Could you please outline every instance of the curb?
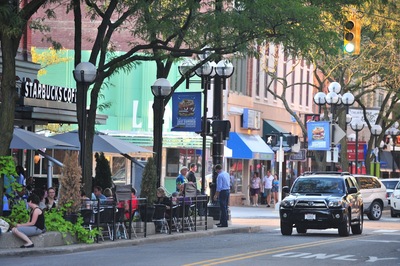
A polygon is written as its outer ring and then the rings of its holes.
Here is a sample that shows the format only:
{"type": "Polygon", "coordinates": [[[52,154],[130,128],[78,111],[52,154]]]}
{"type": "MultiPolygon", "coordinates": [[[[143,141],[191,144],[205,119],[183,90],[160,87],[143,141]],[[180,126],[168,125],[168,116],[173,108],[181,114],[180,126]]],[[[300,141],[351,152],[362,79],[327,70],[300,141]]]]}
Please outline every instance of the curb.
{"type": "Polygon", "coordinates": [[[194,232],[176,233],[170,235],[160,234],[148,236],[145,238],[140,238],[125,240],[108,241],[90,244],[77,244],[53,247],[24,249],[6,249],[0,250],[0,257],[20,256],[35,255],[62,254],[86,251],[99,250],[97,249],[107,248],[124,247],[145,244],[157,243],[161,242],[196,238],[208,236],[213,236],[225,234],[242,233],[252,233],[261,231],[261,226],[244,226],[242,227],[233,227],[213,229],[198,231],[194,232]]]}

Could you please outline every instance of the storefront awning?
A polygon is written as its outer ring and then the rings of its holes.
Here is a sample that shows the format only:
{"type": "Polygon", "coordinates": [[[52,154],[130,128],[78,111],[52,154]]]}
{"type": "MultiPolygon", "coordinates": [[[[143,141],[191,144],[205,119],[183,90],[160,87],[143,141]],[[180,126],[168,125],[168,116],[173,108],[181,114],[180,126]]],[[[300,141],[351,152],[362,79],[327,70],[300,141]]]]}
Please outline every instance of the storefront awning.
{"type": "Polygon", "coordinates": [[[259,135],[250,135],[233,132],[230,132],[230,136],[227,142],[227,147],[232,149],[232,157],[230,158],[237,159],[249,159],[268,160],[272,160],[274,157],[274,153],[271,149],[259,135]]]}
{"type": "MultiPolygon", "coordinates": [[[[275,134],[283,133],[287,133],[287,131],[285,130],[275,122],[270,120],[263,120],[263,132],[264,136],[266,134],[277,133],[275,134]]],[[[284,139],[286,140],[286,138],[284,135],[284,139]]]]}
{"type": "Polygon", "coordinates": [[[394,164],[394,170],[397,172],[399,172],[398,165],[397,167],[396,161],[393,160],[393,157],[391,152],[387,151],[383,151],[379,153],[380,159],[379,157],[380,163],[380,170],[384,172],[392,172],[393,170],[393,162],[394,164]]]}

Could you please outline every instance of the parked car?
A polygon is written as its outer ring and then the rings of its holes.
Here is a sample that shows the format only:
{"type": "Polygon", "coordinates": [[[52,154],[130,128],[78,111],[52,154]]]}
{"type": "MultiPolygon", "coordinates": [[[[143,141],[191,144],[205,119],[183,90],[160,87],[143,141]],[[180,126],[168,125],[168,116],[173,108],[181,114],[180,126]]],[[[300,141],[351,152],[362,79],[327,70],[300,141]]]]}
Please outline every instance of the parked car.
{"type": "Polygon", "coordinates": [[[390,197],[393,191],[397,184],[400,180],[400,178],[391,178],[387,179],[381,179],[381,182],[385,185],[386,189],[386,197],[388,201],[388,205],[390,206],[391,205],[390,201],[390,197]]]}
{"type": "Polygon", "coordinates": [[[377,177],[369,175],[353,175],[356,179],[359,185],[361,194],[363,199],[364,208],[364,212],[370,220],[378,220],[381,218],[383,210],[387,205],[386,192],[386,187],[377,177]]]}
{"type": "Polygon", "coordinates": [[[391,205],[390,210],[391,208],[391,217],[396,217],[400,215],[400,182],[398,182],[393,191],[390,197],[391,205]]]}
{"type": "Polygon", "coordinates": [[[348,173],[342,172],[306,172],[298,177],[290,189],[287,186],[283,187],[283,193],[290,193],[282,201],[280,205],[280,223],[282,235],[291,235],[294,226],[298,233],[306,233],[308,229],[318,229],[337,228],[340,236],[348,236],[350,233],[350,227],[353,234],[361,234],[363,229],[363,202],[360,190],[356,179],[348,173]]]}

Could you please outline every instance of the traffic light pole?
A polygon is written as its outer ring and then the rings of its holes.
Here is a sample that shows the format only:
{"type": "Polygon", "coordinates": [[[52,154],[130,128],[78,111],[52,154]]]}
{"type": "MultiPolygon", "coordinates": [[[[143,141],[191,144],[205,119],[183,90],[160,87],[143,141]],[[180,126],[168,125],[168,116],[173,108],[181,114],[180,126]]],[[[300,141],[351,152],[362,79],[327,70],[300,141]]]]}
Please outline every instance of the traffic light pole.
{"type": "MultiPolygon", "coordinates": [[[[212,155],[213,168],[212,172],[213,174],[212,177],[212,183],[210,186],[210,203],[208,207],[209,215],[215,220],[219,219],[220,214],[220,210],[219,206],[215,200],[214,202],[214,196],[216,191],[216,187],[217,173],[214,168],[218,163],[222,165],[223,161],[223,136],[222,132],[213,132],[212,155]]],[[[221,82],[221,78],[217,74],[214,78],[213,105],[213,120],[221,120],[223,114],[222,109],[223,111],[223,102],[221,82]]]]}

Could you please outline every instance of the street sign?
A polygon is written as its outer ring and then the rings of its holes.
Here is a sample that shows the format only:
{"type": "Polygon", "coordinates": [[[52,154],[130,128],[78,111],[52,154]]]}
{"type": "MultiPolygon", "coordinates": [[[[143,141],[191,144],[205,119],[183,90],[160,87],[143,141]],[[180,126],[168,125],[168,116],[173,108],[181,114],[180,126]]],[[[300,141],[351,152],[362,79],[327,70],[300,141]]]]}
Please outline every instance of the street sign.
{"type": "Polygon", "coordinates": [[[339,149],[336,147],[334,147],[333,150],[333,159],[332,156],[332,152],[331,150],[327,151],[326,152],[326,162],[336,162],[337,164],[338,160],[338,156],[339,152],[338,153],[339,149]]]}
{"type": "Polygon", "coordinates": [[[307,150],[305,149],[300,149],[299,152],[291,154],[290,153],[289,160],[292,161],[305,161],[306,159],[307,150]]]}
{"type": "Polygon", "coordinates": [[[334,127],[333,138],[334,141],[333,142],[334,144],[338,144],[342,138],[346,136],[346,134],[341,128],[338,124],[333,124],[332,126],[334,127]]]}
{"type": "Polygon", "coordinates": [[[282,149],[280,149],[276,151],[276,162],[284,162],[284,150],[282,149]]]}

